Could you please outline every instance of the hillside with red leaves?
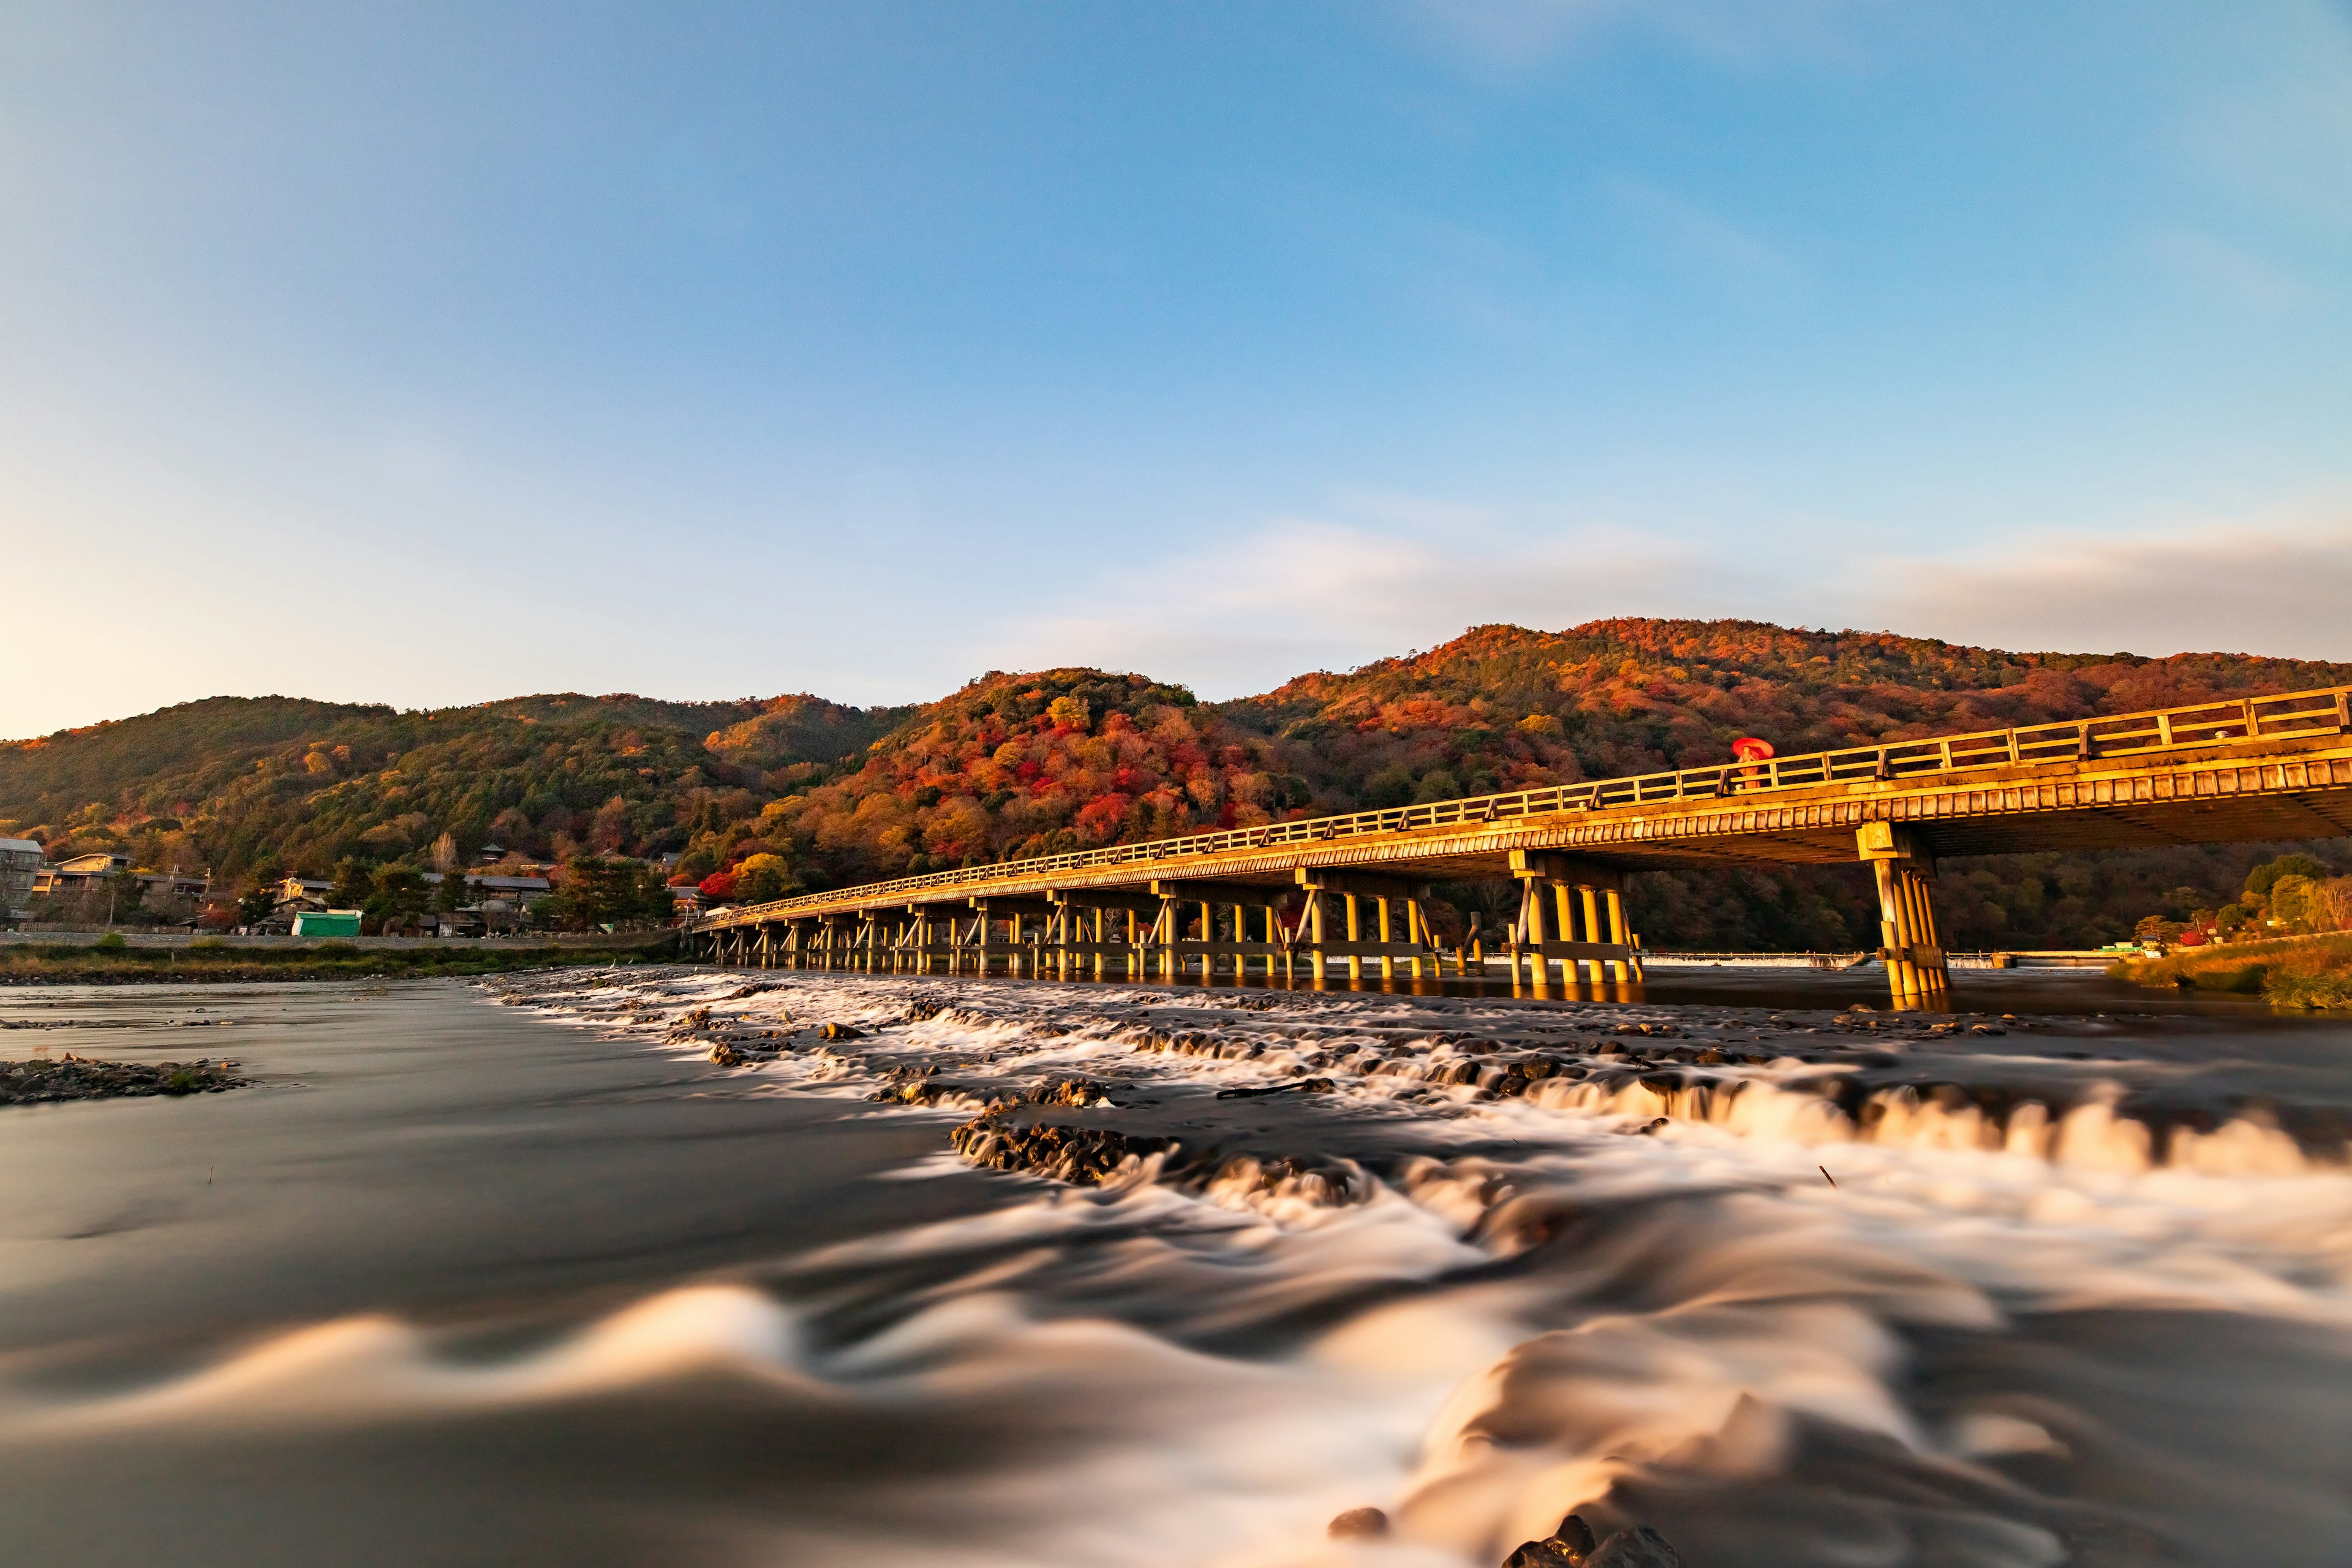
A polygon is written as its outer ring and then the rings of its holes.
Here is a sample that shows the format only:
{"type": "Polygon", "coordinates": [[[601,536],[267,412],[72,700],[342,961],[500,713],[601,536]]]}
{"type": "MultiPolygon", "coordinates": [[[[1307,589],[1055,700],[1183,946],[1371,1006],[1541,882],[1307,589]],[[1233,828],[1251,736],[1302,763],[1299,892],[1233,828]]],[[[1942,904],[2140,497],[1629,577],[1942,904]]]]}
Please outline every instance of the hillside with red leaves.
{"type": "MultiPolygon", "coordinates": [[[[0,749],[0,825],[65,849],[120,847],[145,863],[323,870],[343,858],[397,863],[446,835],[468,856],[488,841],[531,855],[679,853],[678,875],[753,897],[1232,826],[1726,761],[1739,736],[1761,736],[1782,753],[2126,711],[2352,681],[2352,666],[2227,655],[2139,657],[2011,653],[1875,633],[1804,631],[1750,622],[1615,619],[1556,632],[1483,626],[1437,648],[1340,673],[1306,674],[1258,697],[1213,704],[1143,676],[1079,668],[985,676],[940,701],[910,709],[858,709],[804,696],[699,705],[626,698],[541,697],[431,714],[225,700],[0,749]]],[[[2224,901],[2269,847],[2251,845],[1948,862],[1939,897],[1951,946],[2072,946],[2114,939],[2149,911],[2224,901]]],[[[1652,946],[1846,949],[1874,941],[1875,911],[1860,869],[1650,873],[1633,879],[1634,918],[1652,946]]],[[[1497,908],[1507,889],[1447,889],[1456,909],[1497,908]]],[[[2328,863],[2352,865],[2352,852],[2322,843],[2328,863]]]]}

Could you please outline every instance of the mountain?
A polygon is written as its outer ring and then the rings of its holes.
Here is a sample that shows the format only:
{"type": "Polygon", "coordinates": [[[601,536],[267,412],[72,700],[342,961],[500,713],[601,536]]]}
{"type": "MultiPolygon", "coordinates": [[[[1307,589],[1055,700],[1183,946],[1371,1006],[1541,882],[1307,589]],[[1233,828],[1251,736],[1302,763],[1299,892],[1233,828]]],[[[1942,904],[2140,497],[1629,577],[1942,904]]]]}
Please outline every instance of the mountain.
{"type": "Polygon", "coordinates": [[[261,868],[322,871],[347,857],[388,863],[415,857],[446,831],[468,858],[490,840],[529,854],[563,856],[596,849],[653,854],[681,846],[714,800],[759,802],[884,732],[908,710],[849,708],[805,696],[709,703],[666,702],[627,695],[548,694],[452,710],[402,712],[387,707],[299,702],[286,699],[217,699],[0,747],[0,830],[42,838],[53,858],[76,850],[120,847],[145,866],[208,867],[227,879],[261,868]]]}
{"type": "MultiPolygon", "coordinates": [[[[1796,630],[1752,622],[1619,619],[1554,632],[1482,626],[1439,647],[1341,673],[1308,673],[1263,695],[1215,704],[1142,676],[1079,668],[984,676],[933,704],[866,710],[803,695],[707,704],[560,693],[430,712],[268,699],[221,699],[0,748],[0,826],[67,848],[121,847],[143,864],[323,870],[343,858],[414,860],[445,832],[469,857],[487,842],[534,855],[680,853],[690,875],[746,865],[746,890],[766,893],[1264,820],[1728,760],[1734,738],[1758,733],[1786,752],[2352,682],[2352,666],[2244,657],[2019,654],[1880,634],[1796,630]]],[[[1951,946],[2069,946],[2124,934],[2142,914],[2225,900],[2267,848],[2218,847],[1948,862],[1940,896],[1951,946]]],[[[1874,940],[1875,910],[1859,868],[1648,873],[1633,883],[1636,925],[1655,947],[1850,947],[1874,940]]],[[[1499,907],[1505,889],[1448,889],[1458,911],[1499,907]]],[[[2330,864],[2352,864],[2352,852],[2321,845],[2330,864]]]]}

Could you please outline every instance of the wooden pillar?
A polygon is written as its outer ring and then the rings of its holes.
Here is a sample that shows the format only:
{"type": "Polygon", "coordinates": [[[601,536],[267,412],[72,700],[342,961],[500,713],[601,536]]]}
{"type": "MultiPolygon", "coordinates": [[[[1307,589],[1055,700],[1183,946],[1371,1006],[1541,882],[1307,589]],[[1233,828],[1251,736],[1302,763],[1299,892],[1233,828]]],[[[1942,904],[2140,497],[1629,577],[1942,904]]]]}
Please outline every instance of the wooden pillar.
{"type": "MultiPolygon", "coordinates": [[[[1598,889],[1590,885],[1582,885],[1579,889],[1584,928],[1587,942],[1598,943],[1607,940],[1602,936],[1599,910],[1598,889]]],[[[1601,961],[1591,958],[1587,963],[1591,983],[1598,987],[1603,979],[1601,961]]]]}
{"type": "Polygon", "coordinates": [[[1911,990],[1905,956],[1905,931],[1895,868],[1890,860],[1876,860],[1872,865],[1881,913],[1880,949],[1893,996],[1899,1001],[1908,995],[1911,990]]]}
{"type": "Polygon", "coordinates": [[[1935,931],[1930,888],[1935,870],[1931,847],[1916,831],[1882,821],[1864,824],[1857,833],[1858,853],[1872,865],[1881,900],[1881,954],[1887,969],[1892,998],[1899,1005],[1942,1004],[1948,994],[1948,968],[1935,931]]]}
{"type": "MultiPolygon", "coordinates": [[[[1385,947],[1392,942],[1391,900],[1383,895],[1375,899],[1376,909],[1375,921],[1379,942],[1385,947]]],[[[1384,981],[1394,978],[1394,969],[1392,956],[1383,952],[1379,960],[1381,976],[1384,981]]]]}
{"type": "Polygon", "coordinates": [[[1542,951],[1547,942],[1545,908],[1545,885],[1540,879],[1530,878],[1524,882],[1523,909],[1526,943],[1533,953],[1528,979],[1534,984],[1543,986],[1549,980],[1548,963],[1542,951]]]}
{"type": "Polygon", "coordinates": [[[1939,1002],[1948,994],[1948,973],[1933,918],[1930,879],[1915,867],[1905,867],[1903,878],[1907,886],[1911,913],[1910,924],[1915,937],[1915,964],[1925,997],[1939,1002]]]}
{"type": "MultiPolygon", "coordinates": [[[[1578,941],[1578,931],[1571,887],[1567,883],[1555,880],[1550,884],[1554,900],[1556,918],[1555,940],[1561,942],[1578,941]]],[[[1564,986],[1575,984],[1580,977],[1577,960],[1562,958],[1559,962],[1560,979],[1564,986]]]]}
{"type": "Polygon", "coordinates": [[[1610,942],[1627,950],[1628,957],[1624,960],[1612,960],[1609,965],[1610,978],[1613,983],[1623,984],[1630,978],[1637,983],[1641,980],[1638,959],[1633,957],[1622,891],[1613,888],[1605,891],[1610,942]]]}

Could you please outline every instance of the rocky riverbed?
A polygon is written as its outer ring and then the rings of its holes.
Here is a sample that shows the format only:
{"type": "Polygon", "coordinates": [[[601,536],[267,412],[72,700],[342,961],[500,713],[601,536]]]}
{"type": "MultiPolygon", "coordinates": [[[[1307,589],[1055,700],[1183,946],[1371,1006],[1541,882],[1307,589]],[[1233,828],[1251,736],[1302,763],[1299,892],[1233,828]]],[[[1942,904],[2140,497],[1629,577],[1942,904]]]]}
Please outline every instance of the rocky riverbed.
{"type": "Polygon", "coordinates": [[[148,1064],[93,1059],[68,1053],[53,1058],[43,1055],[19,1060],[0,1060],[0,1104],[27,1104],[141,1096],[182,1096],[247,1087],[250,1080],[237,1075],[237,1063],[223,1060],[168,1061],[148,1064]]]}
{"type": "MultiPolygon", "coordinates": [[[[499,998],[667,1052],[709,1074],[709,1093],[831,1096],[852,1116],[929,1118],[956,1161],[1040,1185],[1036,1223],[1070,1237],[973,1268],[985,1279],[1069,1279],[1049,1311],[1129,1314],[1199,1351],[1281,1347],[1370,1308],[1321,1298],[1381,1258],[1308,1267],[1289,1310],[1223,1303],[1209,1282],[1247,1259],[1437,1223],[1465,1251],[1436,1283],[1366,1285],[1399,1314],[1436,1313],[1382,1353],[1397,1368],[1478,1343],[1404,1472],[1365,1484],[1331,1523],[1332,1542],[1411,1562],[1579,1568],[1948,1562],[1985,1568],[2138,1568],[2200,1563],[2239,1526],[2271,1537],[2278,1562],[2327,1562],[2317,1542],[2352,1541],[2318,1479],[2266,1493],[2297,1521],[2252,1524],[2208,1481],[2152,1505],[2185,1472],[2254,1484],[2243,1421],[2291,1394],[2272,1363],[2235,1360],[2249,1322],[2291,1297],[2331,1325],[2352,1274],[2351,1083],[2334,1037],[2210,1017],[2115,1018],[2090,1012],[1895,1013],[1872,1005],[1751,1006],[1423,994],[679,972],[494,982],[499,998]],[[1110,1263],[1097,1235],[1156,1235],[1178,1217],[1237,1237],[1227,1259],[1110,1263]],[[2231,1412],[2172,1405],[2163,1366],[2194,1365],[2231,1412]]],[[[2302,1445],[2262,1443],[2263,1468],[2300,1469],[2331,1446],[2307,1430],[2302,1445]]]]}
{"type": "MultiPolygon", "coordinates": [[[[656,986],[591,1013],[646,1028],[725,1068],[870,1080],[876,1101],[964,1110],[952,1146],[976,1163],[1090,1184],[1154,1157],[1157,1179],[1188,1186],[1247,1176],[1340,1203],[1366,1189],[1332,1163],[1351,1160],[1386,1180],[1445,1122],[1448,1152],[1495,1151],[1524,1142],[1488,1114],[1499,1103],[1610,1117],[1613,1131],[1647,1136],[1678,1124],[1807,1126],[1813,1137],[1867,1142],[1917,1140],[2061,1158],[2095,1140],[2126,1163],[2226,1166],[2242,1158],[2340,1163],[2352,1141],[2352,1102],[2273,1078],[2220,1074],[2116,1047],[2121,1026],[2107,1018],[1885,1013],[1865,1005],[1833,1010],[1486,1003],[1454,998],[1110,989],[1074,1004],[1065,987],[854,986],[816,993],[763,981],[665,1009],[656,986]],[[940,1031],[985,1034],[990,1050],[940,1049],[940,1031]],[[1094,1076],[1068,1077],[1060,1068],[1081,1055],[1094,1076]]],[[[500,987],[509,1001],[581,995],[576,980],[551,976],[500,987]]]]}

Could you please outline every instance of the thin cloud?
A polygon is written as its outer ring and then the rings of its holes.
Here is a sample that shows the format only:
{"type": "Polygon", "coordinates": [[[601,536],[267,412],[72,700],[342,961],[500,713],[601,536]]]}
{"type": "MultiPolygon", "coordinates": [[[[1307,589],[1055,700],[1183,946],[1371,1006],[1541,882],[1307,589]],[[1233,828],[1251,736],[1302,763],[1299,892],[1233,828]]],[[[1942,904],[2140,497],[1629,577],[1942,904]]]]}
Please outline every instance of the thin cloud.
{"type": "Polygon", "coordinates": [[[1710,559],[1703,546],[1605,523],[1564,526],[1534,538],[1475,509],[1386,497],[1381,519],[1277,518],[1246,537],[1122,572],[1088,585],[1084,601],[1136,606],[1117,618],[1078,609],[1030,620],[995,641],[996,661],[1016,668],[1103,662],[1183,679],[1210,697],[1264,690],[1305,669],[1347,668],[1448,639],[1471,624],[1502,621],[1552,627],[1625,613],[1733,613],[1756,583],[1710,559]],[[1435,527],[1399,523],[1413,515],[1451,520],[1435,527]]]}
{"type": "Polygon", "coordinates": [[[2154,656],[2187,651],[2253,652],[2283,657],[2352,661],[2352,626],[2342,609],[2352,598],[2352,500],[2282,510],[2256,519],[2187,524],[2126,536],[2060,535],[2024,540],[1999,553],[1973,560],[1895,560],[1871,563],[1856,602],[1878,609],[1884,623],[1906,631],[2012,648],[2121,650],[2154,656]]]}
{"type": "Polygon", "coordinates": [[[1276,519],[1251,534],[1159,559],[1087,584],[1083,603],[1132,605],[1117,617],[1074,608],[1036,617],[983,644],[1002,668],[1097,664],[1184,681],[1210,698],[1265,690],[1306,669],[1346,668],[1446,641],[1472,625],[1504,621],[1548,630],[1622,615],[1752,618],[1790,625],[1875,629],[2027,651],[2239,651],[2352,661],[2352,627],[2339,609],[2352,594],[2352,500],[2326,500],[2238,520],[2190,520],[2125,533],[2024,534],[1964,555],[1811,551],[1727,552],[1695,541],[1603,522],[1553,527],[1471,506],[1415,498],[1375,498],[1365,516],[1276,519]]]}

